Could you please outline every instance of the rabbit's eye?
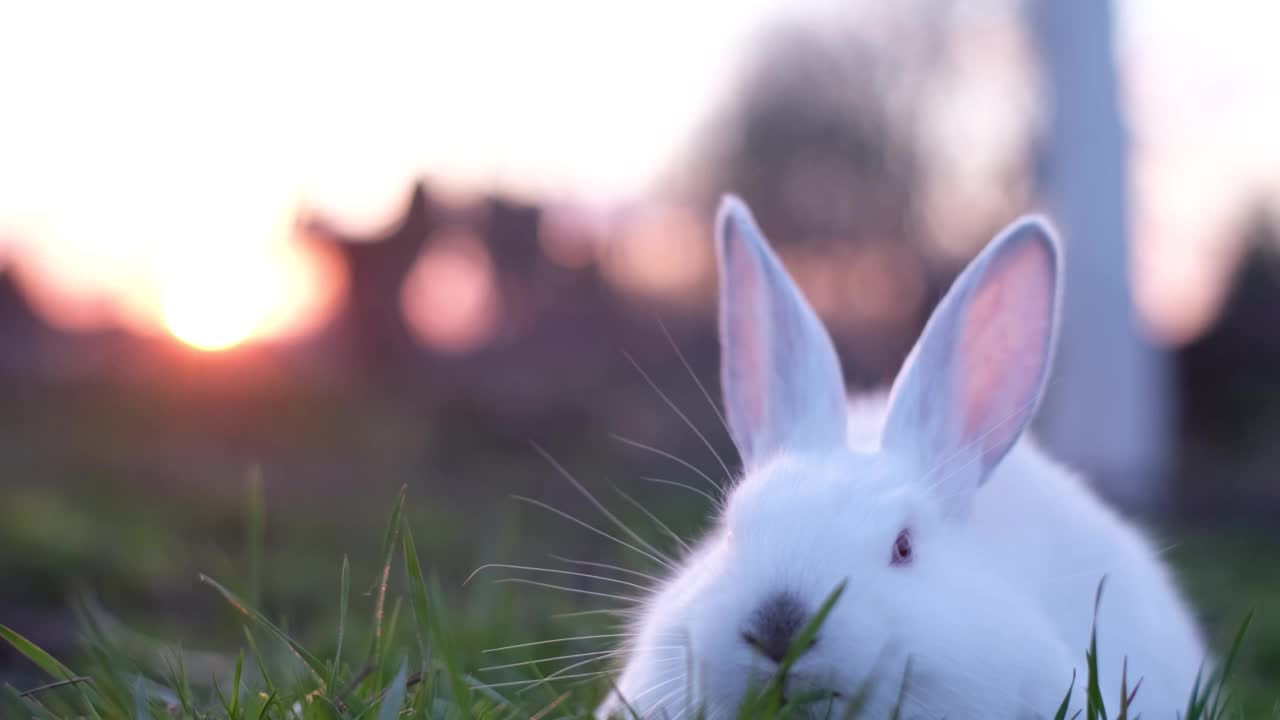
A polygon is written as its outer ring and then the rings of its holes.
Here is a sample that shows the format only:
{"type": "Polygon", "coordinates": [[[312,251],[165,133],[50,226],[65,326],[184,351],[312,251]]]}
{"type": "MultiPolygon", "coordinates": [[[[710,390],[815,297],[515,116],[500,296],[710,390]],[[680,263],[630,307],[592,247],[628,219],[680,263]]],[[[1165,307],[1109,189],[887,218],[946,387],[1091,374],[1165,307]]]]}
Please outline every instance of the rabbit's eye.
{"type": "Polygon", "coordinates": [[[912,558],[912,547],[911,534],[909,529],[902,529],[898,535],[894,543],[891,558],[891,564],[898,566],[909,564],[912,558]]]}

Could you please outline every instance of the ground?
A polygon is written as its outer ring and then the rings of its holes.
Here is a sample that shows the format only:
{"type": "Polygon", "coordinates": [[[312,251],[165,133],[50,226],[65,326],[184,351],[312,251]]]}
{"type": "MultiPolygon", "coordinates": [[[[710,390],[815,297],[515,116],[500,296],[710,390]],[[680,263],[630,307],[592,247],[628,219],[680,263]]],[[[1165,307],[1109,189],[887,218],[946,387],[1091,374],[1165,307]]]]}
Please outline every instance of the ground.
{"type": "MultiPolygon", "coordinates": [[[[351,593],[342,678],[355,677],[372,634],[371,616],[388,512],[402,484],[408,487],[405,515],[426,572],[438,579],[441,596],[432,603],[450,613],[449,631],[460,667],[486,683],[516,682],[529,676],[529,667],[481,668],[608,647],[608,640],[551,653],[545,645],[487,654],[483,649],[610,631],[608,617],[557,614],[618,605],[604,598],[496,580],[531,574],[494,568],[463,581],[484,563],[555,566],[552,552],[581,560],[634,564],[606,542],[564,519],[511,498],[511,493],[541,498],[582,517],[592,511],[510,426],[455,412],[445,421],[338,396],[285,398],[252,428],[224,427],[210,443],[192,422],[166,423],[162,405],[86,391],[43,410],[18,399],[7,411],[3,449],[9,459],[0,516],[0,621],[80,669],[85,618],[96,618],[119,651],[155,680],[166,676],[157,648],[181,648],[194,684],[216,675],[225,687],[245,638],[238,626],[246,618],[198,575],[206,573],[295,635],[318,658],[333,658],[338,636],[343,557],[349,558],[351,593]],[[260,524],[253,496],[254,477],[262,477],[266,511],[260,524]],[[257,471],[251,468],[253,454],[266,457],[257,471]]],[[[1268,717],[1280,699],[1280,574],[1275,571],[1280,535],[1222,523],[1207,527],[1168,525],[1153,529],[1222,652],[1249,611],[1254,618],[1239,655],[1234,687],[1244,717],[1268,717]]],[[[529,433],[637,526],[648,521],[611,490],[611,479],[683,533],[696,533],[707,502],[681,488],[643,483],[641,474],[700,483],[687,468],[610,439],[612,426],[670,449],[710,472],[718,463],[684,425],[635,413],[609,423],[589,414],[529,433]]],[[[412,582],[398,554],[390,578],[391,595],[403,599],[382,682],[390,683],[398,653],[414,650],[412,582]]],[[[0,680],[24,689],[50,681],[40,670],[0,642],[0,680]]],[[[523,697],[533,706],[554,701],[559,692],[540,685],[523,697]]],[[[598,684],[572,701],[584,709],[603,686],[598,684]]],[[[578,578],[554,583],[575,589],[601,589],[578,578]]],[[[713,413],[694,413],[695,425],[715,427],[713,413]]],[[[269,656],[279,648],[261,631],[257,639],[269,656]]],[[[730,452],[724,437],[711,436],[717,451],[730,452]]],[[[542,665],[546,673],[570,661],[542,665]]]]}

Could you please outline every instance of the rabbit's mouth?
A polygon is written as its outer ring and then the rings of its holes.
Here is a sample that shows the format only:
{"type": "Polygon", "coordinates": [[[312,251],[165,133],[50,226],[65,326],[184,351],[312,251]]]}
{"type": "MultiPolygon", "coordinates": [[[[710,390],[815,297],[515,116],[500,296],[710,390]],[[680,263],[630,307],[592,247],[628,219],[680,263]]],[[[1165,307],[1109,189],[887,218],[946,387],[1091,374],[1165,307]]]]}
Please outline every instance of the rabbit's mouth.
{"type": "Polygon", "coordinates": [[[781,677],[774,675],[766,676],[765,681],[758,686],[762,689],[756,691],[755,698],[767,702],[771,700],[777,703],[777,707],[785,709],[788,715],[799,716],[807,716],[815,713],[819,716],[825,716],[832,706],[844,702],[845,694],[827,684],[819,683],[809,676],[793,672],[781,677]],[[772,692],[778,693],[772,699],[767,696],[772,692]]]}
{"type": "Polygon", "coordinates": [[[843,698],[843,694],[839,691],[827,688],[795,692],[783,691],[781,695],[781,703],[784,707],[790,705],[801,707],[816,705],[824,705],[829,702],[838,702],[843,698]]]}

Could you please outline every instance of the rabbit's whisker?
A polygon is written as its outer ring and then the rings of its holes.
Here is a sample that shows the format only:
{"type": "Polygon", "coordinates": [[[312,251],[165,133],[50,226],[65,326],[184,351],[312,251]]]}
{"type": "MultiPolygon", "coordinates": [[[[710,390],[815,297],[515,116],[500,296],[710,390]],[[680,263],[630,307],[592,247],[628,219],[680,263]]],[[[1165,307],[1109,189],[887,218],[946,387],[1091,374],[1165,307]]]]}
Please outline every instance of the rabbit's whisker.
{"type": "Polygon", "coordinates": [[[608,569],[636,576],[655,582],[661,582],[662,580],[655,576],[635,570],[616,565],[591,561],[578,560],[569,558],[554,554],[548,556],[558,561],[573,565],[578,565],[608,569]]]}
{"type": "MultiPolygon", "coordinates": [[[[588,659],[563,668],[561,670],[574,669],[595,661],[608,660],[624,655],[625,650],[610,650],[587,653],[581,653],[548,658],[544,658],[483,668],[479,668],[476,672],[485,672],[536,665],[564,660],[588,657],[588,659]]],[[[673,658],[667,657],[657,659],[656,664],[664,664],[673,658]]],[[[557,676],[553,674],[545,679],[551,679],[557,676]]]]}
{"type": "Polygon", "coordinates": [[[692,464],[676,455],[667,451],[615,433],[611,433],[611,437],[617,441],[635,448],[649,452],[677,463],[693,472],[710,485],[718,492],[723,492],[724,488],[704,472],[692,464]]]}
{"type": "Polygon", "coordinates": [[[604,608],[600,609],[596,609],[558,613],[549,616],[554,619],[561,619],[594,616],[597,615],[613,615],[625,618],[636,618],[640,616],[641,612],[635,609],[629,608],[604,608]]]}
{"type": "Polygon", "coordinates": [[[614,491],[626,501],[636,508],[662,530],[666,534],[670,537],[683,549],[686,554],[692,553],[692,548],[676,533],[664,522],[642,504],[613,484],[614,491]]]}
{"type": "Polygon", "coordinates": [[[579,572],[573,571],[539,567],[497,563],[490,563],[479,567],[462,583],[465,585],[478,574],[486,569],[497,568],[530,571],[572,576],[603,581],[623,585],[644,591],[649,590],[644,586],[623,580],[600,575],[579,572]]]}
{"type": "Polygon", "coordinates": [[[717,417],[722,427],[726,433],[730,433],[727,421],[720,408],[692,368],[660,316],[657,320],[658,324],[669,344],[699,390],[717,417]]]}
{"type": "MultiPolygon", "coordinates": [[[[577,653],[541,658],[519,662],[478,668],[477,672],[483,672],[527,666],[564,660],[588,657],[594,657],[598,659],[606,659],[624,654],[625,650],[617,649],[577,653]]],[[[679,649],[680,646],[650,646],[651,649],[662,650],[679,649]]]]}
{"type": "Polygon", "coordinates": [[[477,668],[476,672],[488,672],[497,670],[514,668],[553,662],[564,660],[591,657],[606,658],[620,654],[621,650],[611,650],[595,651],[563,655],[505,664],[477,668]]]}
{"type": "Polygon", "coordinates": [[[584,595],[619,600],[636,603],[640,602],[639,598],[600,592],[551,584],[525,578],[501,578],[491,581],[496,584],[520,584],[584,595]]]}
{"type": "Polygon", "coordinates": [[[684,708],[671,719],[673,720],[680,720],[687,712],[693,708],[692,698],[687,697],[687,692],[684,701],[684,708]]]}
{"type": "Polygon", "coordinates": [[[687,688],[681,685],[660,698],[651,705],[654,710],[661,709],[665,718],[670,718],[670,715],[666,713],[665,705],[669,702],[676,700],[687,693],[687,688]]]}
{"type": "MultiPolygon", "coordinates": [[[[642,691],[633,696],[626,698],[629,703],[635,703],[654,691],[671,683],[685,678],[684,674],[677,672],[666,679],[659,681],[642,691]]],[[[677,689],[677,691],[683,690],[683,687],[677,689]]],[[[665,695],[663,699],[667,699],[665,695]]]]}
{"type": "Polygon", "coordinates": [[[723,508],[723,504],[720,500],[701,490],[685,483],[646,476],[643,476],[638,479],[647,482],[668,485],[682,488],[694,493],[696,493],[707,499],[712,505],[718,509],[723,508]]]}
{"type": "MultiPolygon", "coordinates": [[[[542,684],[546,682],[547,678],[538,679],[524,680],[495,683],[479,686],[486,689],[490,689],[506,687],[526,686],[536,684],[542,684]]],[[[594,678],[610,674],[613,671],[607,670],[601,671],[581,673],[559,676],[560,680],[590,678],[594,678]]]]}
{"type": "MultiPolygon", "coordinates": [[[[605,656],[590,658],[567,666],[544,677],[535,683],[527,686],[518,691],[518,694],[524,694],[534,689],[555,679],[563,677],[574,677],[571,675],[565,675],[569,671],[602,660],[608,659],[612,656],[605,656]]],[[[664,664],[666,660],[660,659],[654,664],[664,664]]],[[[602,671],[606,673],[610,671],[602,671]]]]}
{"type": "Polygon", "coordinates": [[[671,562],[629,543],[565,512],[538,500],[520,495],[512,495],[513,499],[531,504],[556,514],[586,529],[591,531],[641,555],[670,570],[675,570],[675,566],[671,562]]]}
{"type": "Polygon", "coordinates": [[[706,437],[688,417],[659,387],[630,354],[624,352],[624,355],[646,382],[655,392],[680,418],[700,440],[716,459],[727,478],[733,477],[726,463],[706,437]]]}
{"type": "Polygon", "coordinates": [[[648,542],[613,514],[604,504],[599,501],[560,463],[549,453],[537,444],[533,442],[532,447],[605,517],[643,548],[657,558],[670,569],[675,570],[674,561],[648,542]]]}
{"type": "Polygon", "coordinates": [[[634,633],[608,633],[606,634],[583,635],[543,640],[510,645],[482,650],[483,653],[491,653],[551,644],[565,643],[586,640],[627,638],[634,637],[634,633]]]}

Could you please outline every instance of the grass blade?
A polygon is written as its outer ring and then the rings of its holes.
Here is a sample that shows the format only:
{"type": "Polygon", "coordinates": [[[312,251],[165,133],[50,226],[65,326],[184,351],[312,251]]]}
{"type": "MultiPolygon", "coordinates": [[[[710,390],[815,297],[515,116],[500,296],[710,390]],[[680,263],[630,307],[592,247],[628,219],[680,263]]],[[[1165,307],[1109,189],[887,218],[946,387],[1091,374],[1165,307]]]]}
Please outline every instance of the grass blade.
{"type": "Polygon", "coordinates": [[[91,678],[83,676],[79,676],[68,679],[56,681],[35,687],[29,689],[18,693],[19,697],[28,697],[59,688],[86,682],[92,682],[91,678]]]}
{"type": "Polygon", "coordinates": [[[1106,580],[1105,575],[1099,583],[1095,598],[1094,618],[1089,649],[1086,654],[1088,672],[1086,702],[1086,720],[1106,720],[1107,716],[1099,679],[1097,643],[1097,622],[1101,599],[1106,580]]]}
{"type": "Polygon", "coordinates": [[[430,606],[428,591],[409,524],[405,523],[402,529],[404,560],[407,574],[409,578],[411,597],[419,647],[423,666],[425,669],[429,656],[429,635],[431,631],[430,606]]]}
{"type": "Polygon", "coordinates": [[[291,651],[307,668],[317,682],[323,684],[322,665],[318,659],[305,648],[259,612],[247,605],[233,593],[216,581],[206,575],[200,574],[199,580],[215,589],[236,609],[246,616],[255,621],[267,629],[279,639],[284,642],[291,651]]]}
{"type": "Polygon", "coordinates": [[[327,686],[327,691],[330,696],[334,696],[338,689],[336,684],[341,660],[349,606],[350,584],[350,565],[348,556],[344,554],[341,575],[341,586],[338,627],[335,652],[327,686]]]}
{"type": "MultiPolygon", "coordinates": [[[[0,624],[0,637],[10,644],[14,649],[54,678],[63,681],[76,679],[77,675],[38,646],[7,626],[0,624]]],[[[74,683],[88,715],[94,718],[101,718],[93,703],[90,693],[84,684],[74,683]]],[[[24,699],[39,704],[33,696],[24,699]]]]}
{"type": "Polygon", "coordinates": [[[251,630],[248,626],[242,626],[242,628],[257,666],[268,691],[271,695],[275,695],[277,691],[257,644],[256,639],[251,630]]]}
{"type": "Polygon", "coordinates": [[[1129,720],[1129,709],[1130,699],[1127,674],[1127,656],[1123,658],[1120,697],[1116,720],[1129,720]]]}
{"type": "Polygon", "coordinates": [[[134,713],[136,720],[149,720],[149,706],[142,678],[140,676],[134,683],[133,691],[134,701],[135,702],[134,713]]]}
{"type": "Polygon", "coordinates": [[[429,597],[434,598],[436,611],[429,616],[432,624],[432,632],[431,636],[450,683],[454,702],[459,708],[467,708],[471,696],[470,689],[461,670],[461,660],[457,657],[451,634],[445,629],[448,627],[445,606],[442,599],[444,595],[434,574],[430,580],[429,597]]]}
{"type": "Polygon", "coordinates": [[[813,645],[822,626],[845,590],[848,580],[839,583],[827,597],[815,615],[801,630],[793,640],[786,654],[769,682],[748,708],[752,717],[759,711],[764,712],[766,717],[776,717],[782,710],[783,684],[795,662],[813,645]]]}
{"type": "Polygon", "coordinates": [[[179,703],[183,711],[189,715],[194,716],[193,701],[185,666],[185,661],[180,650],[175,650],[171,653],[175,663],[165,662],[173,679],[173,685],[179,697],[179,703]]]}
{"type": "MultiPolygon", "coordinates": [[[[1241,646],[1253,618],[1252,610],[1246,616],[1235,636],[1223,664],[1219,679],[1218,692],[1220,694],[1231,674],[1241,646]]],[[[1218,709],[1218,704],[1215,699],[1214,707],[1215,713],[1218,709]]]]}
{"type": "Polygon", "coordinates": [[[257,720],[263,720],[267,717],[267,713],[271,707],[275,702],[278,691],[272,690],[264,702],[257,716],[257,720]]]}
{"type": "Polygon", "coordinates": [[[13,648],[48,674],[59,680],[72,680],[78,676],[42,649],[12,629],[4,625],[0,625],[0,637],[4,638],[13,648]]]}
{"type": "Polygon", "coordinates": [[[261,467],[255,464],[248,472],[246,542],[248,553],[248,576],[246,593],[250,604],[255,607],[260,605],[261,580],[263,547],[265,543],[266,506],[264,485],[261,467]]]}
{"type": "Polygon", "coordinates": [[[816,614],[794,639],[779,669],[778,676],[785,677],[798,659],[813,645],[822,626],[847,587],[847,581],[841,581],[826,598],[816,614]]]}
{"type": "Polygon", "coordinates": [[[397,720],[403,706],[407,688],[407,657],[402,660],[398,671],[387,694],[383,698],[379,709],[378,720],[397,720]]]}
{"type": "MultiPolygon", "coordinates": [[[[398,631],[401,611],[402,607],[402,598],[397,596],[391,606],[391,610],[388,616],[387,629],[385,637],[384,654],[390,651],[395,645],[395,640],[398,631]]],[[[380,668],[384,658],[379,658],[379,666],[380,668]]]]}
{"type": "Polygon", "coordinates": [[[368,655],[371,661],[377,662],[382,651],[384,613],[386,596],[397,536],[401,527],[401,518],[407,493],[407,484],[401,488],[393,506],[384,537],[381,554],[382,562],[381,569],[373,589],[375,597],[373,622],[374,632],[368,655]]]}
{"type": "Polygon", "coordinates": [[[232,720],[239,718],[239,706],[241,682],[244,654],[243,649],[241,649],[238,655],[234,671],[231,703],[229,715],[232,720]]]}
{"type": "Polygon", "coordinates": [[[1074,687],[1077,677],[1074,667],[1072,673],[1072,678],[1067,693],[1054,716],[1054,720],[1066,720],[1069,709],[1070,701],[1074,691],[1074,687]]]}

